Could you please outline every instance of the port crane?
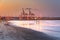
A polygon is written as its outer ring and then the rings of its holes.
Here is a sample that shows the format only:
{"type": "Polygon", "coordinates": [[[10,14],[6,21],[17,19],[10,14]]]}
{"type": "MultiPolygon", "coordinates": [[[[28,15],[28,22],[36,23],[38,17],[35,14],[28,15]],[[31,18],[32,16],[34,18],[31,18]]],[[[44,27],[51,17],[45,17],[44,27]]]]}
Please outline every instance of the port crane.
{"type": "Polygon", "coordinates": [[[8,16],[6,17],[1,17],[0,15],[0,20],[16,20],[14,19],[19,20],[60,20],[60,17],[38,17],[31,11],[34,10],[39,11],[39,13],[41,12],[37,9],[27,8],[23,8],[18,10],[17,9],[17,13],[19,13],[21,14],[17,17],[8,16]],[[28,13],[25,11],[28,10],[28,13]],[[19,12],[22,11],[22,13],[19,12]]]}

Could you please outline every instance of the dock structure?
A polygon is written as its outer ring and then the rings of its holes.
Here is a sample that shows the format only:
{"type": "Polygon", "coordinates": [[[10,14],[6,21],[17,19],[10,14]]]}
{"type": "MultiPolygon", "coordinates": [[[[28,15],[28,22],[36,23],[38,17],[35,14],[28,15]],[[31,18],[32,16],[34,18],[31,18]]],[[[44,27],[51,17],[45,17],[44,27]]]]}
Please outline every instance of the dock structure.
{"type": "Polygon", "coordinates": [[[24,8],[22,8],[22,12],[20,16],[19,15],[19,20],[60,20],[60,17],[38,17],[33,13],[31,11],[32,8],[26,8],[27,11],[28,9],[28,13],[26,13],[24,8]]]}
{"type": "Polygon", "coordinates": [[[8,16],[4,17],[0,16],[0,20],[8,20],[6,21],[11,20],[60,20],[60,17],[38,17],[33,13],[31,12],[32,8],[24,8],[26,9],[22,8],[22,13],[19,13],[21,14],[17,17],[8,16]],[[25,11],[28,10],[28,13],[25,11]]]}
{"type": "Polygon", "coordinates": [[[37,17],[30,17],[32,18],[28,17],[1,17],[0,20],[7,20],[5,21],[12,20],[60,20],[60,17],[41,17],[43,18],[37,17]]]}
{"type": "Polygon", "coordinates": [[[30,12],[26,13],[24,8],[22,8],[22,12],[21,15],[19,15],[20,20],[31,20],[36,18],[34,13],[31,12],[31,8],[25,8],[30,12]]]}

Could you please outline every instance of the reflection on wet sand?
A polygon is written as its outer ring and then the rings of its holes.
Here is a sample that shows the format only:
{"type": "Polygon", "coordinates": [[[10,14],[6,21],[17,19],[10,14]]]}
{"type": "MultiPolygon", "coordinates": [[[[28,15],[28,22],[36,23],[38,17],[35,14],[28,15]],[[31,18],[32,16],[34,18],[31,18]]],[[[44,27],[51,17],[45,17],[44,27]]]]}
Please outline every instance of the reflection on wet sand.
{"type": "Polygon", "coordinates": [[[20,27],[19,27],[12,25],[7,25],[3,22],[1,23],[0,24],[1,29],[0,27],[1,30],[0,33],[1,31],[0,35],[1,33],[0,38],[0,40],[56,40],[57,38],[49,36],[48,35],[38,31],[35,31],[31,29],[20,27]]]}

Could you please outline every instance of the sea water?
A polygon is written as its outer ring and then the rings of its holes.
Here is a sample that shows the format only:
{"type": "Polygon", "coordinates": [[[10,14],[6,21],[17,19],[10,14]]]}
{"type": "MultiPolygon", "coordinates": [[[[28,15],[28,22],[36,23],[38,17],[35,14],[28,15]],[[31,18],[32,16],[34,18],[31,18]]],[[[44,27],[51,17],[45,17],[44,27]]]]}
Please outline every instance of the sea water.
{"type": "Polygon", "coordinates": [[[10,25],[13,25],[18,27],[22,27],[30,29],[41,32],[48,34],[48,35],[60,38],[60,20],[20,20],[22,21],[15,20],[11,21],[13,20],[7,22],[10,22],[10,25]]]}

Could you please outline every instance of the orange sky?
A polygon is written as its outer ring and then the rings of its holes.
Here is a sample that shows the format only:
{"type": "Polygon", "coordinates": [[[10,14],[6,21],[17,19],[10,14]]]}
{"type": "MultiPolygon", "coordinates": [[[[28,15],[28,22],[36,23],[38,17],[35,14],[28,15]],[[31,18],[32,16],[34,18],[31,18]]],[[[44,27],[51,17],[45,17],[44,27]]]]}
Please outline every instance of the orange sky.
{"type": "Polygon", "coordinates": [[[41,16],[39,15],[44,16],[49,16],[47,17],[51,16],[49,17],[55,16],[59,16],[60,18],[60,10],[59,12],[60,8],[60,1],[58,0],[0,0],[0,15],[3,16],[19,16],[20,13],[22,8],[28,8],[39,9],[39,11],[33,10],[32,12],[36,14],[37,16],[41,16]]]}
{"type": "Polygon", "coordinates": [[[38,3],[34,2],[34,0],[0,0],[0,15],[3,16],[18,16],[20,13],[17,12],[17,10],[21,10],[21,8],[39,8],[39,7],[38,3]]]}

